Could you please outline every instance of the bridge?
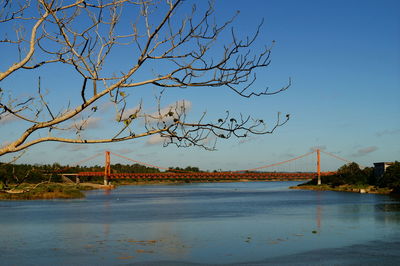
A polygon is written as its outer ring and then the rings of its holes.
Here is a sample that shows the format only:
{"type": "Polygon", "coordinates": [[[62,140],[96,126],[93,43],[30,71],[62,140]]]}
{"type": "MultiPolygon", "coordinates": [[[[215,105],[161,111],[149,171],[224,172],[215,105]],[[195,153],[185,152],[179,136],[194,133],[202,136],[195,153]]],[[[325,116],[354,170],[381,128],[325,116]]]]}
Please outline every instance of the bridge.
{"type": "MultiPolygon", "coordinates": [[[[214,181],[233,180],[302,180],[318,178],[318,184],[321,184],[321,176],[334,175],[336,172],[329,171],[321,172],[321,152],[335,158],[349,163],[350,161],[337,156],[331,153],[317,149],[316,150],[291,159],[276,163],[262,166],[250,169],[232,171],[218,172],[194,172],[172,169],[158,166],[138,161],[110,151],[105,151],[105,158],[104,171],[98,172],[81,172],[73,174],[61,174],[65,176],[71,175],[78,178],[85,177],[103,177],[105,186],[109,184],[111,180],[123,179],[146,180],[182,180],[201,181],[214,180],[214,181]],[[117,173],[112,171],[111,166],[111,154],[118,157],[125,159],[141,165],[152,167],[164,172],[150,173],[117,173]],[[315,171],[301,172],[287,172],[265,171],[264,169],[286,164],[312,155],[316,156],[316,160],[315,171]]],[[[82,161],[87,161],[99,155],[96,155],[82,161]]]]}

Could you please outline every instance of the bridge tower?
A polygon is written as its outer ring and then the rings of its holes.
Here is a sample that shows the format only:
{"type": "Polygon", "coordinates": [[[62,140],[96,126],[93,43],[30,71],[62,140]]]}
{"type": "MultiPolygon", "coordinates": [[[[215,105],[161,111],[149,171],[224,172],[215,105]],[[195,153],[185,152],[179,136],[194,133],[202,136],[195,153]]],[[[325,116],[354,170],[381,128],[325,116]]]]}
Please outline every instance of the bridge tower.
{"type": "Polygon", "coordinates": [[[110,151],[105,151],[105,161],[104,178],[104,185],[110,185],[110,176],[111,172],[110,159],[110,151]]]}
{"type": "Polygon", "coordinates": [[[321,174],[320,159],[320,149],[318,149],[316,150],[317,156],[317,169],[318,183],[316,184],[321,185],[321,174]]]}

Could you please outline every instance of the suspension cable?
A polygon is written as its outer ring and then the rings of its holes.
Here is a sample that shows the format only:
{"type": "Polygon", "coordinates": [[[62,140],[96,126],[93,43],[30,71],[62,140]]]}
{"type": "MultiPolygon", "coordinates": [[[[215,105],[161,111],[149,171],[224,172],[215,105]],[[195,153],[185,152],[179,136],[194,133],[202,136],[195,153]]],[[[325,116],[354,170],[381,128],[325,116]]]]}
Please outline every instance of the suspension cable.
{"type": "MultiPolygon", "coordinates": [[[[331,153],[321,150],[320,150],[321,152],[326,154],[337,159],[344,161],[348,163],[351,163],[354,162],[340,157],[331,153]]],[[[360,166],[365,168],[365,166],[359,165],[360,166]]]]}
{"type": "MultiPolygon", "coordinates": [[[[316,152],[317,151],[312,151],[305,154],[280,162],[249,169],[242,170],[228,171],[223,171],[233,173],[239,172],[254,171],[262,169],[280,165],[294,161],[303,158],[312,154],[316,152]]],[[[187,173],[192,171],[179,170],[163,167],[157,166],[152,164],[146,163],[126,157],[127,156],[120,155],[110,151],[110,153],[118,157],[143,165],[163,170],[171,170],[179,172],[185,172],[187,173]]],[[[343,161],[350,163],[353,162],[346,159],[340,157],[328,152],[324,151],[320,151],[330,156],[343,161]]],[[[100,154],[96,154],[96,155],[87,159],[81,161],[76,164],[81,163],[92,159],[98,156],[100,154]]]]}
{"type": "Polygon", "coordinates": [[[71,165],[72,166],[65,167],[54,172],[62,172],[67,170],[73,167],[78,166],[83,163],[91,160],[103,154],[104,153],[98,153],[92,156],[79,161],[71,165]]]}
{"type": "Polygon", "coordinates": [[[261,169],[275,166],[287,163],[307,156],[316,152],[314,151],[307,153],[297,157],[284,161],[268,165],[266,165],[250,169],[242,170],[230,171],[233,172],[238,172],[253,171],[261,169]]]}
{"type": "Polygon", "coordinates": [[[131,158],[126,157],[122,155],[117,154],[110,151],[110,153],[121,158],[137,163],[143,165],[156,168],[159,169],[166,170],[170,170],[170,168],[161,167],[154,165],[146,163],[131,159],[131,158]]]}

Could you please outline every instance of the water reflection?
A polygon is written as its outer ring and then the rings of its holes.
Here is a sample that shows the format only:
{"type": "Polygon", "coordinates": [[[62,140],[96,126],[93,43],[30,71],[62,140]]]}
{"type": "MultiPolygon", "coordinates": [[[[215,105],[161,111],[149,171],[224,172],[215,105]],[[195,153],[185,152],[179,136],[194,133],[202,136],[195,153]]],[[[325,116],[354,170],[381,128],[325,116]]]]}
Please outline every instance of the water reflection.
{"type": "Polygon", "coordinates": [[[317,191],[287,190],[294,182],[249,182],[243,183],[196,184],[159,186],[125,186],[112,191],[89,191],[85,200],[69,201],[0,202],[0,249],[7,251],[0,254],[0,260],[6,264],[22,265],[31,263],[33,257],[35,264],[53,265],[62,260],[64,264],[105,264],[109,265],[153,261],[177,261],[205,263],[231,263],[272,260],[278,257],[324,249],[338,248],[377,241],[391,241],[399,237],[400,227],[400,202],[387,196],[317,191]]]}
{"type": "Polygon", "coordinates": [[[320,232],[321,228],[322,212],[322,202],[321,198],[323,194],[321,191],[316,191],[316,221],[317,227],[320,232]]]}
{"type": "Polygon", "coordinates": [[[382,203],[384,204],[379,204],[375,205],[375,212],[376,210],[375,220],[379,223],[383,223],[386,225],[388,225],[392,223],[396,225],[400,224],[400,203],[382,203]]]}

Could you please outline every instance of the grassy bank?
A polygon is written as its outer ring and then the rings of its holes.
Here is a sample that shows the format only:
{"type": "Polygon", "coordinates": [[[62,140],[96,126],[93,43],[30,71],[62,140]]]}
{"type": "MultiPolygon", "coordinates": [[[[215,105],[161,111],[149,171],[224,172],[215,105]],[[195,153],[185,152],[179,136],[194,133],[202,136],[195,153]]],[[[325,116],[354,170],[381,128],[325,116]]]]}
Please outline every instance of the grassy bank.
{"type": "Polygon", "coordinates": [[[52,199],[71,199],[84,198],[85,196],[82,191],[94,189],[93,187],[85,185],[81,185],[58,183],[54,183],[34,184],[24,183],[19,186],[15,189],[6,190],[0,191],[0,200],[29,200],[52,199]]]}
{"type": "Polygon", "coordinates": [[[382,188],[374,186],[368,185],[352,185],[346,184],[344,185],[334,186],[326,184],[317,185],[309,184],[300,184],[300,185],[292,187],[289,188],[294,189],[304,189],[308,190],[327,191],[334,191],[349,192],[362,193],[383,194],[389,194],[393,192],[393,189],[387,188],[382,188]]]}

